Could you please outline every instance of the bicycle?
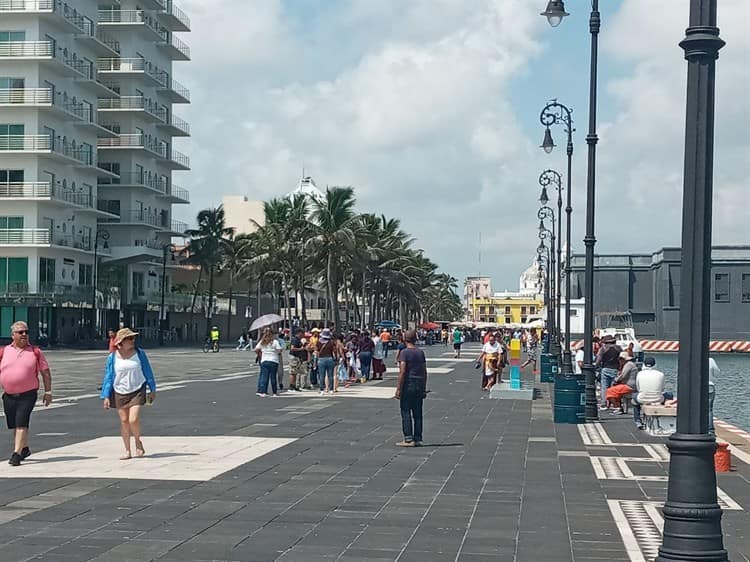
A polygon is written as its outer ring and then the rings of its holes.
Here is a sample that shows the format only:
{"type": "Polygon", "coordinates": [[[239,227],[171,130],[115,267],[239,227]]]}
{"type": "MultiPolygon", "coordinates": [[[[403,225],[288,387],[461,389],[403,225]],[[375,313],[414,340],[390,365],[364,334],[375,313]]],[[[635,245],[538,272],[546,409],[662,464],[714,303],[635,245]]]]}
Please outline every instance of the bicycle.
{"type": "Polygon", "coordinates": [[[208,339],[206,339],[203,344],[202,349],[203,353],[207,353],[210,351],[217,354],[220,350],[219,341],[213,341],[213,342],[208,339]]]}

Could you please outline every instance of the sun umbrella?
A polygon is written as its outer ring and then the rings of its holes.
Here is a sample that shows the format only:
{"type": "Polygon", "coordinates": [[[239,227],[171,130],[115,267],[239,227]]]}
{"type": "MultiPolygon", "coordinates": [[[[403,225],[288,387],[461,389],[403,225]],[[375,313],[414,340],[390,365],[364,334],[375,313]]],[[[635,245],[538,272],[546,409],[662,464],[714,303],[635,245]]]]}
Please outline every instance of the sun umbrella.
{"type": "Polygon", "coordinates": [[[427,330],[434,330],[439,329],[439,325],[433,322],[426,322],[420,325],[421,328],[427,330]]]}
{"type": "Polygon", "coordinates": [[[382,320],[376,324],[376,326],[386,328],[400,328],[401,326],[397,323],[395,321],[389,320],[382,320]]]}
{"type": "Polygon", "coordinates": [[[270,326],[276,323],[284,321],[280,315],[276,314],[267,314],[262,316],[261,316],[254,321],[253,322],[250,327],[250,331],[261,329],[265,327],[270,326]]]}

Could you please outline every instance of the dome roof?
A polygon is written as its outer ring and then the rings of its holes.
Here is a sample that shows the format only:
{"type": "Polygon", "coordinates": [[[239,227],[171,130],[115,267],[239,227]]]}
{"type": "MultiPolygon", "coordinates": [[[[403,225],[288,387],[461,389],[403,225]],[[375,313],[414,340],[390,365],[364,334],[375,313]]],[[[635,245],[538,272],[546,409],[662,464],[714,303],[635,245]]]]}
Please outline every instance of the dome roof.
{"type": "Polygon", "coordinates": [[[296,189],[291,192],[287,197],[293,197],[300,194],[316,200],[321,200],[325,199],[325,195],[316,185],[312,178],[308,176],[301,179],[299,184],[296,189]]]}

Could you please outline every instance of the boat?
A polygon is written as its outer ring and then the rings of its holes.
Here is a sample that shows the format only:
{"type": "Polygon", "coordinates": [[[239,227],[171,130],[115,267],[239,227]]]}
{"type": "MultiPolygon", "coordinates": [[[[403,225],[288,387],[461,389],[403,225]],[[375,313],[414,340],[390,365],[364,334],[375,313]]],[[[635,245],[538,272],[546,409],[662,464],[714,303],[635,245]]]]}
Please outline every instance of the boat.
{"type": "Polygon", "coordinates": [[[628,348],[632,342],[633,348],[636,353],[641,351],[641,345],[636,337],[632,319],[630,312],[616,312],[601,312],[595,314],[595,335],[602,339],[605,336],[614,336],[617,344],[624,350],[628,348]]]}

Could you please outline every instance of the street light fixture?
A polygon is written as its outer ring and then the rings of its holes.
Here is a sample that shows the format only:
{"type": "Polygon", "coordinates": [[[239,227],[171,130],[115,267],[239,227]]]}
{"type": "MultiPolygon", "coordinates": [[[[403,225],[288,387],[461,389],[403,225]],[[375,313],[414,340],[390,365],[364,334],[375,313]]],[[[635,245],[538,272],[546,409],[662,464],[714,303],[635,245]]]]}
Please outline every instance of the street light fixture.
{"type": "Polygon", "coordinates": [[[540,146],[547,154],[551,153],[556,145],[554,143],[549,127],[547,127],[545,131],[543,142],[540,146]]]}
{"type": "MultiPolygon", "coordinates": [[[[589,109],[589,121],[586,141],[588,146],[587,167],[586,232],[584,240],[585,249],[584,296],[584,357],[582,369],[585,379],[585,417],[587,422],[598,421],[598,406],[596,396],[593,350],[594,311],[593,304],[594,271],[595,223],[595,176],[597,133],[596,134],[597,93],[598,37],[601,23],[598,0],[591,0],[592,9],[590,13],[589,28],[591,39],[590,54],[589,109]]],[[[547,6],[547,10],[540,15],[546,16],[551,26],[556,27],[568,13],[564,9],[564,2],[551,0],[547,6]]]]}
{"type": "MultiPolygon", "coordinates": [[[[540,115],[540,122],[546,127],[545,140],[550,131],[550,126],[557,124],[562,125],[567,136],[566,152],[567,158],[567,179],[566,212],[566,244],[565,267],[566,276],[565,287],[565,344],[563,348],[561,373],[566,376],[573,376],[572,361],[570,348],[571,334],[570,318],[571,314],[571,290],[570,281],[572,244],[571,238],[572,190],[571,186],[572,178],[572,166],[573,146],[572,135],[575,130],[573,126],[572,111],[566,106],[553,98],[543,109],[540,115]]],[[[561,219],[562,197],[558,201],[558,215],[561,219]]],[[[562,261],[558,255],[559,268],[562,269],[562,261]]],[[[559,173],[556,178],[559,180],[559,173]]],[[[558,317],[558,327],[560,322],[558,317]]]]}
{"type": "Polygon", "coordinates": [[[166,322],[167,318],[165,306],[166,280],[166,272],[167,258],[168,254],[172,254],[172,260],[174,260],[175,245],[171,244],[165,244],[162,248],[163,253],[162,262],[162,271],[161,288],[159,316],[159,328],[158,341],[160,346],[164,345],[164,335],[166,328],[166,322]]]}
{"type": "Polygon", "coordinates": [[[691,0],[689,23],[685,38],[680,44],[688,61],[685,139],[680,301],[679,328],[678,383],[680,402],[677,414],[677,431],[669,437],[667,444],[670,452],[669,475],[667,497],[663,510],[664,519],[663,540],[657,559],[662,562],[681,560],[723,562],[729,559],[723,544],[721,521],[722,512],[717,500],[716,476],[714,467],[715,437],[708,433],[708,356],[710,325],[711,281],[711,249],[715,97],[715,64],[724,42],[719,36],[716,0],[691,0]]]}
{"type": "Polygon", "coordinates": [[[545,186],[544,188],[543,186],[542,191],[539,200],[542,206],[546,206],[548,204],[549,200],[548,194],[545,186]]]}
{"type": "Polygon", "coordinates": [[[94,246],[93,250],[94,250],[92,274],[92,341],[99,331],[97,312],[97,297],[98,273],[98,250],[99,240],[102,240],[102,249],[109,249],[108,242],[110,235],[108,231],[104,229],[97,229],[93,239],[94,246]]]}
{"type": "Polygon", "coordinates": [[[547,206],[543,206],[538,211],[537,215],[540,220],[538,238],[543,241],[549,239],[550,245],[548,269],[548,282],[550,294],[550,310],[548,316],[549,352],[555,355],[559,354],[559,350],[557,342],[557,334],[558,330],[556,324],[554,311],[555,303],[556,270],[555,253],[556,238],[555,231],[555,217],[553,209],[547,206]],[[552,230],[547,229],[544,223],[545,218],[552,221],[552,230]]]}
{"type": "Polygon", "coordinates": [[[545,11],[540,14],[546,17],[551,27],[555,27],[559,26],[563,19],[565,17],[569,15],[564,8],[564,0],[550,0],[545,11]]]}

